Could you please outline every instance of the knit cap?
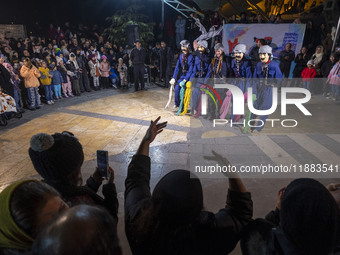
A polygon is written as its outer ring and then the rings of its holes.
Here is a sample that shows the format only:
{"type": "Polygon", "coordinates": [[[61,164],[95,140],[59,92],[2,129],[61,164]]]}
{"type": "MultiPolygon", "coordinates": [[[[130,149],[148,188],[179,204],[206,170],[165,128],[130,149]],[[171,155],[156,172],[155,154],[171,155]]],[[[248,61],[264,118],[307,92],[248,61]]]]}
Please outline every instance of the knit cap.
{"type": "Polygon", "coordinates": [[[39,133],[31,137],[29,152],[29,155],[36,171],[46,180],[66,180],[71,173],[79,170],[84,160],[84,155],[82,147],[77,138],[71,133],[63,131],[64,132],[51,135],[44,133],[39,133]]]}

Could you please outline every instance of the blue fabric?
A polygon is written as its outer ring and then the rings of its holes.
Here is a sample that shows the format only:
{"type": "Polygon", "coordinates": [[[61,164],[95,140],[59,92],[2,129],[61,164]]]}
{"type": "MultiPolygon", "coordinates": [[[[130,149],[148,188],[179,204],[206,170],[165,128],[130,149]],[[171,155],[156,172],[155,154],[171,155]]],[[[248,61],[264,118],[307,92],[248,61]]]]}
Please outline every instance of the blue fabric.
{"type": "MultiPolygon", "coordinates": [[[[193,56],[189,54],[187,57],[188,59],[187,63],[188,65],[188,72],[184,73],[182,73],[179,79],[180,80],[182,81],[184,78],[187,82],[190,78],[193,70],[194,62],[194,58],[193,56]]],[[[178,74],[183,68],[183,54],[181,54],[177,62],[176,67],[173,76],[174,80],[175,79],[177,78],[178,74]]]]}
{"type": "Polygon", "coordinates": [[[112,80],[112,79],[117,77],[117,75],[114,70],[115,69],[111,67],[110,69],[110,73],[113,73],[111,74],[113,75],[110,74],[109,78],[112,80]]]}
{"type": "MultiPolygon", "coordinates": [[[[260,61],[256,66],[254,73],[254,78],[257,78],[257,80],[254,80],[253,93],[257,95],[257,99],[254,103],[254,108],[260,110],[266,110],[270,109],[272,105],[273,87],[271,86],[265,86],[260,83],[260,78],[264,83],[264,74],[262,71],[262,64],[260,61]]],[[[268,66],[268,81],[273,84],[280,84],[283,76],[279,67],[276,61],[271,61],[268,66]]],[[[265,123],[262,127],[255,128],[259,131],[262,130],[266,122],[268,115],[263,115],[259,118],[265,123]]],[[[252,113],[251,119],[255,119],[257,116],[252,113]]]]}
{"type": "Polygon", "coordinates": [[[306,89],[310,91],[310,81],[303,81],[303,88],[306,89]]]}
{"type": "Polygon", "coordinates": [[[339,97],[340,93],[340,86],[338,85],[332,85],[332,95],[336,97],[339,97]]]}
{"type": "Polygon", "coordinates": [[[59,85],[54,85],[54,92],[56,97],[61,97],[61,84],[57,84],[59,85]]]}
{"type": "Polygon", "coordinates": [[[47,101],[51,101],[53,98],[52,85],[44,85],[45,95],[47,101]]]}
{"type": "Polygon", "coordinates": [[[58,70],[53,71],[49,72],[53,75],[52,80],[51,86],[52,85],[56,85],[60,84],[64,82],[63,80],[64,80],[61,74],[58,70]]]}
{"type": "Polygon", "coordinates": [[[251,85],[251,80],[252,76],[251,65],[249,62],[250,61],[241,61],[239,69],[239,76],[236,78],[237,69],[235,61],[237,60],[233,59],[231,64],[231,68],[233,72],[233,76],[235,77],[235,80],[232,82],[243,91],[243,93],[247,92],[247,90],[251,85]],[[245,79],[237,79],[239,78],[247,78],[245,79]]]}

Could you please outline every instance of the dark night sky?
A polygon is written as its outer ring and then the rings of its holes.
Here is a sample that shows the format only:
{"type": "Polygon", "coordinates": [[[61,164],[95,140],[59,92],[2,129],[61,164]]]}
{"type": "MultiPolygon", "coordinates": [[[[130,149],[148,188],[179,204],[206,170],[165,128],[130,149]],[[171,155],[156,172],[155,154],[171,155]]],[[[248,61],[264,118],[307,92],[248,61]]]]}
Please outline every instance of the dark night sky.
{"type": "MultiPolygon", "coordinates": [[[[37,20],[43,25],[51,23],[60,24],[69,21],[72,23],[82,23],[90,25],[94,24],[105,25],[105,17],[113,15],[116,10],[124,8],[128,6],[132,3],[132,0],[44,0],[46,1],[36,0],[2,0],[1,8],[0,23],[9,23],[14,22],[14,24],[33,24],[37,20]]],[[[150,17],[150,21],[155,20],[161,21],[161,0],[141,0],[138,2],[146,7],[146,14],[150,17]]],[[[168,6],[167,11],[170,9],[168,6]]]]}

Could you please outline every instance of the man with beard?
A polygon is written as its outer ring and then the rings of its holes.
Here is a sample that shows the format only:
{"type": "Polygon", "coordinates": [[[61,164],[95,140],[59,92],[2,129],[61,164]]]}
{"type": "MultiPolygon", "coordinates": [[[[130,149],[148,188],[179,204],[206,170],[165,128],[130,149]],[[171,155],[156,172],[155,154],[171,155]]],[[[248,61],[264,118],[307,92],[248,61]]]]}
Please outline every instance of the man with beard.
{"type": "Polygon", "coordinates": [[[87,92],[91,92],[90,85],[89,86],[88,72],[86,66],[86,62],[83,55],[81,53],[81,48],[77,46],[75,51],[76,53],[76,60],[78,64],[79,68],[79,85],[81,92],[84,92],[86,90],[87,92]]]}
{"type": "MultiPolygon", "coordinates": [[[[233,53],[234,59],[233,59],[231,64],[232,76],[235,77],[233,84],[239,88],[243,91],[243,95],[247,93],[248,89],[251,85],[252,72],[251,71],[251,65],[245,58],[246,49],[246,45],[242,44],[239,44],[234,48],[233,53]]],[[[241,117],[239,116],[233,116],[232,114],[232,117],[233,121],[237,121],[241,117]]],[[[246,94],[245,97],[246,99],[246,94]]]]}
{"type": "MultiPolygon", "coordinates": [[[[270,109],[272,105],[273,93],[273,88],[275,84],[279,84],[282,78],[282,74],[278,64],[272,60],[273,56],[271,47],[267,45],[260,47],[259,51],[260,63],[257,64],[253,77],[257,79],[253,82],[255,82],[253,94],[256,94],[257,101],[253,102],[255,109],[260,110],[266,110],[270,109]]],[[[260,132],[263,128],[269,115],[260,115],[260,123],[255,127],[251,128],[252,132],[260,132]]],[[[252,120],[257,118],[256,114],[252,114],[251,118],[252,120]]],[[[255,126],[254,120],[251,126],[255,126]]]]}
{"type": "Polygon", "coordinates": [[[170,47],[167,47],[166,43],[163,41],[161,42],[160,57],[160,75],[161,79],[164,79],[164,87],[168,88],[172,69],[172,65],[173,55],[172,51],[170,47]]]}
{"type": "Polygon", "coordinates": [[[173,77],[170,81],[170,83],[173,87],[176,83],[176,78],[180,72],[180,76],[175,87],[175,103],[174,108],[178,108],[180,105],[180,93],[181,87],[185,86],[185,84],[190,78],[193,70],[194,62],[194,58],[189,52],[190,42],[186,40],[184,40],[180,42],[182,54],[180,54],[173,76],[173,77]]]}
{"type": "MultiPolygon", "coordinates": [[[[204,80],[208,72],[211,60],[207,52],[208,45],[207,41],[203,40],[201,40],[197,42],[197,48],[195,52],[196,55],[194,65],[193,71],[191,76],[191,80],[193,79],[197,79],[196,81],[195,88],[192,95],[192,110],[196,110],[199,104],[201,93],[200,87],[204,84],[204,80]]],[[[194,47],[196,47],[196,42],[194,42],[194,47]]]]}

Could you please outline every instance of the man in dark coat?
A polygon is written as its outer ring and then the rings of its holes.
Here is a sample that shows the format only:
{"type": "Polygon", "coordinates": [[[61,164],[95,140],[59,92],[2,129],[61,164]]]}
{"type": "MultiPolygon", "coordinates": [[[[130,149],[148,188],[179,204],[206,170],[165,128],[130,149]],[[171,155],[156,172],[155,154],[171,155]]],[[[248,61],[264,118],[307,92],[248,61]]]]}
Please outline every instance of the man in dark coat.
{"type": "Polygon", "coordinates": [[[173,53],[170,47],[167,47],[167,44],[163,41],[161,42],[160,59],[160,73],[161,79],[164,79],[164,87],[168,88],[169,86],[170,77],[172,73],[172,67],[173,53]]]}
{"type": "Polygon", "coordinates": [[[76,55],[76,60],[78,64],[79,68],[79,85],[81,92],[84,92],[86,90],[87,92],[91,92],[88,75],[88,71],[86,65],[86,63],[84,55],[81,54],[81,49],[80,47],[76,47],[75,51],[76,55]]]}
{"type": "Polygon", "coordinates": [[[291,50],[291,43],[287,43],[285,47],[285,50],[281,51],[278,58],[279,58],[280,62],[280,69],[282,73],[283,75],[284,73],[284,78],[288,78],[290,70],[291,64],[295,57],[295,53],[291,50]]]}
{"type": "Polygon", "coordinates": [[[137,46],[131,51],[130,58],[133,64],[134,72],[135,91],[139,91],[139,80],[141,83],[141,90],[146,90],[144,86],[145,63],[146,53],[145,49],[141,47],[141,43],[140,40],[136,40],[135,45],[137,46]]]}
{"type": "Polygon", "coordinates": [[[251,62],[252,72],[253,73],[258,62],[260,62],[259,54],[258,52],[260,47],[265,45],[265,40],[263,39],[256,39],[256,41],[257,45],[251,49],[249,53],[249,57],[251,58],[251,62]]]}

